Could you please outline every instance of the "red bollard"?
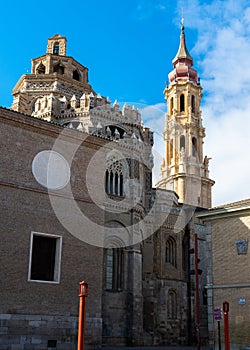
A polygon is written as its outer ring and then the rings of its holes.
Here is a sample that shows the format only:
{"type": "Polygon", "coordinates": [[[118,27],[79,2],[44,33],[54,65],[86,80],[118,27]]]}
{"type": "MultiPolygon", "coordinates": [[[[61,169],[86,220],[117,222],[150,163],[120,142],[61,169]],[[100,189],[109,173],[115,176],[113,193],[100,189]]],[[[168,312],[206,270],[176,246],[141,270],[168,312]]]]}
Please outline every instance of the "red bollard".
{"type": "Polygon", "coordinates": [[[84,281],[82,281],[81,283],[80,281],[79,292],[78,294],[80,299],[79,304],[79,313],[78,332],[78,350],[84,350],[84,337],[86,322],[86,298],[88,295],[88,284],[84,281]]]}
{"type": "Polygon", "coordinates": [[[229,337],[229,325],[228,320],[229,304],[226,300],[225,302],[223,302],[224,321],[224,334],[225,350],[230,350],[229,337]]]}

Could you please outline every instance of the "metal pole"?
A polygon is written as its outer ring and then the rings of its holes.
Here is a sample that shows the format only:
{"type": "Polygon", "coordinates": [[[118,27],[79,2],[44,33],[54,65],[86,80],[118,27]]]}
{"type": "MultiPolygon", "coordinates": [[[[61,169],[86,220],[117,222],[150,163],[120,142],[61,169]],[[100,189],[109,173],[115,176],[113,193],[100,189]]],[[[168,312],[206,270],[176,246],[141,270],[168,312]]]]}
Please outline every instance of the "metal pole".
{"type": "Polygon", "coordinates": [[[224,321],[224,336],[225,350],[230,350],[229,337],[229,324],[228,319],[229,307],[229,303],[226,301],[223,302],[224,321]]]}
{"type": "Polygon", "coordinates": [[[221,340],[220,325],[220,321],[216,321],[218,322],[218,342],[219,350],[221,350],[221,340]]]}
{"type": "Polygon", "coordinates": [[[78,332],[78,350],[84,350],[84,337],[85,319],[85,298],[84,296],[80,296],[79,311],[79,315],[78,332]]]}
{"type": "Polygon", "coordinates": [[[81,283],[80,281],[79,292],[79,311],[78,330],[78,346],[77,350],[84,350],[84,338],[86,322],[86,298],[88,294],[88,285],[86,282],[82,281],[81,283]]]}
{"type": "Polygon", "coordinates": [[[224,312],[224,336],[225,346],[225,350],[230,350],[229,341],[229,333],[228,316],[228,312],[224,312]]]}
{"type": "Polygon", "coordinates": [[[195,272],[196,290],[196,323],[197,341],[197,350],[200,350],[200,312],[199,293],[199,282],[198,263],[198,238],[197,233],[194,234],[195,246],[195,272]]]}

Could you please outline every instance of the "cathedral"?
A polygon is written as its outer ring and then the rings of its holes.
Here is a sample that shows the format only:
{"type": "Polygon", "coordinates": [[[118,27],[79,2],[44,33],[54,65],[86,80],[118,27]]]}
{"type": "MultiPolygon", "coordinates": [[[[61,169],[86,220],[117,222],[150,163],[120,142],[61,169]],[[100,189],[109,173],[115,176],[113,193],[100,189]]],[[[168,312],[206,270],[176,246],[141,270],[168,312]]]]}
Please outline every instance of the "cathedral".
{"type": "Polygon", "coordinates": [[[88,69],[67,54],[67,38],[58,34],[49,38],[46,53],[32,60],[31,74],[23,74],[13,89],[13,102],[10,109],[0,108],[1,157],[2,167],[0,182],[2,200],[1,207],[2,218],[0,226],[2,271],[0,312],[1,330],[0,349],[43,349],[75,349],[77,341],[78,291],[79,282],[85,280],[89,286],[89,294],[87,298],[86,349],[99,349],[104,346],[190,345],[196,343],[197,333],[201,344],[208,344],[206,278],[206,268],[199,279],[199,322],[197,312],[195,276],[189,274],[195,262],[190,253],[195,243],[194,238],[197,234],[201,268],[207,264],[205,246],[206,226],[195,214],[211,207],[213,181],[209,175],[209,157],[202,154],[205,134],[200,107],[202,96],[202,87],[186,45],[184,25],[182,26],[179,45],[164,93],[167,106],[166,123],[162,127],[165,144],[165,154],[161,167],[161,177],[156,186],[152,187],[152,171],[154,163],[152,149],[154,142],[153,131],[144,125],[140,111],[133,106],[111,101],[94,90],[88,81],[88,69]]]}

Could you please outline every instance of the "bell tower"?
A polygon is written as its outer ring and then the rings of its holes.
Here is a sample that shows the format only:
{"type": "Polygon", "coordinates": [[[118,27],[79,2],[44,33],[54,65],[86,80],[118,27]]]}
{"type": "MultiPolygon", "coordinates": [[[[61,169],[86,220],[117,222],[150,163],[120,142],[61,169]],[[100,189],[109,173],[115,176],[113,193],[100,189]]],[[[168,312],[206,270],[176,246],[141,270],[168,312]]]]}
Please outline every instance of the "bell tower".
{"type": "Polygon", "coordinates": [[[203,159],[203,140],[205,136],[205,130],[202,124],[200,105],[202,97],[202,89],[197,72],[193,67],[193,60],[186,46],[184,25],[182,25],[178,52],[172,62],[174,69],[168,74],[169,82],[164,90],[165,98],[167,103],[166,126],[163,133],[166,147],[165,154],[161,168],[161,179],[156,186],[162,188],[172,190],[178,194],[180,202],[191,205],[206,208],[211,207],[211,189],[214,183],[209,177],[209,159],[206,155],[203,159]]]}
{"type": "Polygon", "coordinates": [[[66,56],[66,37],[57,34],[50,38],[48,39],[47,52],[48,53],[56,55],[66,56]]]}

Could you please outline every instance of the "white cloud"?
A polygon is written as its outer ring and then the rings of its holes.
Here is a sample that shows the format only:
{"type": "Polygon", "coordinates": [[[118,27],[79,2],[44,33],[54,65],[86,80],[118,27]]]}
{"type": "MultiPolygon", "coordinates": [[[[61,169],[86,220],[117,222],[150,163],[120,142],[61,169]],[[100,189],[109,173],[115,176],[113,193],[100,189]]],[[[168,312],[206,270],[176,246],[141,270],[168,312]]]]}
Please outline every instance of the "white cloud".
{"type": "Polygon", "coordinates": [[[165,145],[163,137],[163,132],[165,125],[166,103],[159,103],[154,105],[149,106],[145,106],[140,109],[142,117],[145,122],[146,126],[150,128],[154,133],[154,139],[153,154],[154,158],[153,179],[153,187],[160,179],[160,169],[162,162],[163,158],[165,155],[165,145]]]}
{"type": "Polygon", "coordinates": [[[202,77],[202,83],[205,94],[202,107],[207,135],[205,142],[205,150],[212,157],[211,166],[211,176],[216,182],[213,192],[213,201],[214,205],[235,201],[250,197],[248,182],[250,175],[249,153],[250,145],[249,133],[250,127],[250,70],[248,66],[248,58],[250,50],[250,8],[246,6],[247,1],[212,1],[209,6],[200,6],[199,11],[205,14],[205,27],[200,21],[198,31],[198,40],[193,52],[200,57],[198,70],[202,77]]]}
{"type": "Polygon", "coordinates": [[[250,109],[250,104],[244,108],[231,109],[224,114],[220,114],[220,118],[216,118],[208,113],[211,113],[205,106],[203,110],[207,117],[205,122],[207,137],[205,143],[204,152],[213,158],[210,163],[210,176],[216,181],[213,192],[213,201],[214,205],[226,203],[239,200],[250,197],[250,188],[248,184],[250,175],[250,166],[248,161],[249,157],[248,153],[250,149],[250,139],[249,137],[250,123],[249,113],[250,109]]]}
{"type": "Polygon", "coordinates": [[[166,104],[164,103],[157,103],[159,104],[151,105],[146,105],[141,108],[140,109],[143,118],[146,122],[147,126],[149,127],[155,132],[161,135],[162,135],[163,129],[165,125],[164,119],[165,121],[166,108],[166,104]]]}

